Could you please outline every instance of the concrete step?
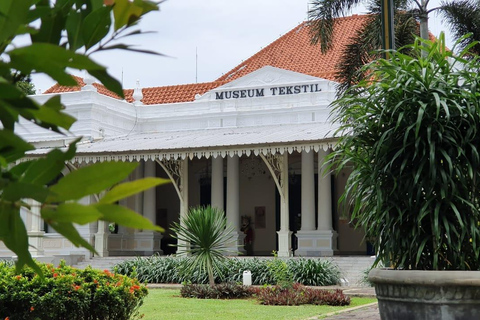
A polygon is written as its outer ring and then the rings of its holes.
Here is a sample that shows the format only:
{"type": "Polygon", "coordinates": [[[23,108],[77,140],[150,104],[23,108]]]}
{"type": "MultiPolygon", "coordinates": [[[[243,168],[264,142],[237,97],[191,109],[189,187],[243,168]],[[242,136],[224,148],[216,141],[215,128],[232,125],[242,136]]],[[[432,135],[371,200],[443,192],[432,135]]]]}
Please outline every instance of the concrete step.
{"type": "Polygon", "coordinates": [[[343,285],[348,286],[355,286],[355,287],[368,285],[364,281],[365,273],[371,268],[374,261],[376,257],[362,256],[348,256],[350,257],[335,256],[328,259],[334,263],[340,269],[341,275],[345,282],[344,281],[343,285]]]}
{"type": "Polygon", "coordinates": [[[84,269],[88,266],[90,266],[94,269],[102,270],[106,270],[113,271],[114,266],[117,264],[122,262],[126,260],[131,260],[135,259],[135,257],[129,256],[127,257],[104,257],[102,258],[98,257],[92,258],[88,260],[80,262],[74,265],[73,266],[80,269],[84,269]]]}

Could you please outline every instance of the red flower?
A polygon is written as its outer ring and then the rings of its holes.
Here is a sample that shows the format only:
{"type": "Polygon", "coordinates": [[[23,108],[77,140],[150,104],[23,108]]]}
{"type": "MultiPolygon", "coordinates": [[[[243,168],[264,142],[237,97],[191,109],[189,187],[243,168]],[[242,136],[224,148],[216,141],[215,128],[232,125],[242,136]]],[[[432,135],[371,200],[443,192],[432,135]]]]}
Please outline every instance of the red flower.
{"type": "Polygon", "coordinates": [[[53,276],[55,278],[59,275],[56,273],[54,273],[53,276]]]}
{"type": "Polygon", "coordinates": [[[19,276],[18,274],[16,277],[17,280],[20,280],[21,278],[20,274],[19,276]]]}
{"type": "Polygon", "coordinates": [[[30,308],[30,312],[33,312],[34,311],[34,307],[32,305],[30,308]]]}

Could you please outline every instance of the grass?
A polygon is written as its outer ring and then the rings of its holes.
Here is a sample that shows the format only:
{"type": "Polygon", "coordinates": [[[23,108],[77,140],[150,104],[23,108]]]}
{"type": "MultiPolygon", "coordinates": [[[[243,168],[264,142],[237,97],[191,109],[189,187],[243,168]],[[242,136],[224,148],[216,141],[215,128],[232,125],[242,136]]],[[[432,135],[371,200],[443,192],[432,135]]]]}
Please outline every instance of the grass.
{"type": "Polygon", "coordinates": [[[341,307],[321,306],[306,305],[302,306],[268,306],[260,305],[257,301],[252,299],[238,300],[207,300],[180,298],[179,290],[165,289],[151,289],[140,310],[146,317],[142,318],[147,320],[162,319],[177,320],[190,319],[201,320],[214,319],[218,320],[235,319],[287,319],[291,320],[296,319],[304,319],[311,317],[361,305],[376,302],[376,298],[352,298],[352,302],[350,306],[341,307]]]}

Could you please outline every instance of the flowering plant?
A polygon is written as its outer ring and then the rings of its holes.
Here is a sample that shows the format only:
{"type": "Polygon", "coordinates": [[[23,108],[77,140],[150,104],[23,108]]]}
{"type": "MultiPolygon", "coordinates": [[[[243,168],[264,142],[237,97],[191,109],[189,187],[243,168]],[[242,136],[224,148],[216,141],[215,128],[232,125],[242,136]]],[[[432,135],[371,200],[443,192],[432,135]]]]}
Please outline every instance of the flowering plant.
{"type": "Polygon", "coordinates": [[[142,304],[144,298],[148,293],[146,287],[133,278],[112,273],[108,270],[100,271],[88,267],[84,270],[76,269],[62,262],[58,267],[51,264],[39,264],[44,276],[43,280],[31,268],[26,268],[19,274],[15,273],[15,268],[4,263],[0,263],[0,319],[93,319],[133,319],[139,316],[138,309],[142,304]]]}

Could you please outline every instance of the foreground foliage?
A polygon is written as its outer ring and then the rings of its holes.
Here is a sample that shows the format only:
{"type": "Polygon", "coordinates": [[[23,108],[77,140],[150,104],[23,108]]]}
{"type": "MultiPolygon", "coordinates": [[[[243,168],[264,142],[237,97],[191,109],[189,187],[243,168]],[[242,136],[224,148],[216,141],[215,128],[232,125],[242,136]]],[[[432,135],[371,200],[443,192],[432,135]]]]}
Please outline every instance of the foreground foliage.
{"type": "Polygon", "coordinates": [[[25,158],[27,152],[34,153],[35,147],[25,141],[14,132],[21,117],[51,131],[65,133],[76,120],[65,112],[59,96],[54,96],[41,105],[26,94],[17,84],[19,78],[28,79],[33,72],[42,73],[49,76],[61,85],[76,86],[78,82],[68,73],[72,70],[85,70],[100,81],[106,88],[123,98],[122,85],[109,75],[105,67],[98,64],[91,58],[91,53],[113,49],[136,50],[122,43],[114,42],[121,37],[138,34],[140,30],[131,30],[144,14],[158,9],[158,4],[145,0],[55,0],[1,0],[0,5],[0,222],[0,241],[17,256],[17,272],[26,264],[41,274],[41,270],[34,262],[28,250],[28,239],[25,224],[20,215],[20,210],[32,210],[54,229],[77,247],[82,246],[94,252],[92,245],[79,235],[74,224],[82,225],[103,220],[134,228],[162,231],[160,227],[153,225],[149,220],[122,206],[116,204],[119,200],[165,182],[155,178],[120,184],[136,167],[136,163],[100,163],[82,168],[59,179],[66,163],[74,158],[78,139],[63,150],[53,149],[44,156],[25,158]],[[92,205],[84,205],[77,202],[81,197],[105,195],[100,202],[92,205]],[[25,45],[11,45],[21,36],[31,40],[25,45]]]}
{"type": "Polygon", "coordinates": [[[363,82],[334,103],[334,115],[337,122],[341,123],[339,144],[331,156],[340,169],[346,165],[354,167],[347,183],[344,199],[350,199],[353,209],[352,219],[358,219],[358,225],[366,228],[366,237],[374,239],[378,262],[382,261],[397,268],[425,270],[480,270],[480,156],[478,149],[480,142],[480,78],[478,57],[468,56],[468,50],[474,43],[455,55],[445,47],[445,40],[442,34],[437,42],[432,42],[419,39],[410,48],[412,57],[397,52],[392,54],[391,60],[379,60],[369,65],[367,72],[372,76],[369,82],[363,82]]]}
{"type": "MultiPolygon", "coordinates": [[[[228,282],[242,283],[243,277],[243,272],[250,269],[252,276],[252,284],[256,285],[273,284],[280,284],[282,277],[283,271],[280,273],[276,272],[276,265],[280,263],[285,264],[288,277],[292,282],[297,282],[306,285],[319,286],[334,285],[338,283],[340,278],[340,274],[339,269],[328,260],[299,258],[297,259],[278,259],[276,263],[269,259],[247,258],[229,258],[222,262],[219,269],[220,274],[214,273],[216,284],[223,281],[228,282]]],[[[154,257],[141,257],[131,260],[127,260],[115,266],[116,272],[127,275],[137,274],[138,279],[142,282],[155,283],[208,283],[208,275],[200,269],[190,274],[183,273],[181,267],[186,260],[182,257],[167,256],[169,257],[152,256],[154,257]]]]}
{"type": "Polygon", "coordinates": [[[107,270],[100,271],[89,268],[82,270],[73,268],[62,263],[56,267],[50,264],[39,264],[44,276],[42,280],[32,268],[24,268],[20,274],[15,273],[15,268],[4,263],[0,263],[0,319],[20,320],[25,319],[43,319],[88,320],[117,319],[122,320],[133,319],[139,317],[138,310],[148,292],[145,286],[140,284],[137,280],[121,275],[113,274],[107,270]]]}

